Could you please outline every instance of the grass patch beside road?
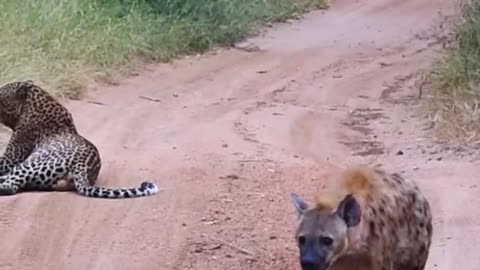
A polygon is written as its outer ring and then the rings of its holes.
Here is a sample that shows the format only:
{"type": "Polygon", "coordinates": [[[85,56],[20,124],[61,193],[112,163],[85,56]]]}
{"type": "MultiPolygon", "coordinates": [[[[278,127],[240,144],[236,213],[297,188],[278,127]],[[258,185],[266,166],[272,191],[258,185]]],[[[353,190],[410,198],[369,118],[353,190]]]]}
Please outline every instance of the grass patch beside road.
{"type": "Polygon", "coordinates": [[[428,104],[429,110],[433,117],[435,124],[435,130],[440,138],[459,144],[480,144],[480,0],[467,1],[464,6],[460,22],[456,26],[455,30],[456,38],[454,47],[450,49],[445,57],[440,60],[431,75],[429,80],[431,92],[434,96],[428,104]]]}
{"type": "Polygon", "coordinates": [[[325,7],[324,0],[137,0],[4,0],[0,2],[0,20],[2,24],[0,31],[0,72],[1,84],[16,79],[32,79],[48,86],[50,91],[73,98],[77,97],[94,74],[110,74],[127,69],[139,61],[167,61],[182,55],[205,51],[215,45],[228,45],[246,36],[253,29],[267,22],[281,21],[304,12],[313,7],[325,7]]]}

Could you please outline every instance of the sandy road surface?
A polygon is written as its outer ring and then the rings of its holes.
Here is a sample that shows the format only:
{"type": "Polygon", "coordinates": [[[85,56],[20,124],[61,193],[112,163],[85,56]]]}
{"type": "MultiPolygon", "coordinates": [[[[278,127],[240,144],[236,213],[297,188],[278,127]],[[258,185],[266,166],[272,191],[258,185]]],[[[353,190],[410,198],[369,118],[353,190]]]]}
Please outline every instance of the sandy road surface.
{"type": "Polygon", "coordinates": [[[97,145],[101,152],[104,164],[98,184],[111,187],[133,186],[147,179],[155,180],[163,190],[158,196],[118,201],[89,199],[70,193],[27,193],[1,198],[0,225],[3,237],[0,256],[0,269],[146,270],[151,269],[298,269],[293,238],[294,213],[287,196],[291,190],[311,198],[327,178],[343,167],[354,162],[378,163],[418,180],[431,200],[435,216],[435,237],[428,269],[479,269],[480,261],[478,254],[480,235],[479,163],[470,156],[461,158],[431,143],[424,136],[425,123],[414,113],[418,104],[415,82],[417,73],[429,64],[436,49],[441,47],[434,30],[449,15],[456,13],[455,2],[447,0],[337,0],[329,11],[310,13],[302,22],[275,27],[265,36],[249,40],[256,51],[233,49],[182,60],[170,65],[157,65],[135,77],[123,80],[118,86],[100,86],[83,100],[68,103],[80,131],[97,145]]]}

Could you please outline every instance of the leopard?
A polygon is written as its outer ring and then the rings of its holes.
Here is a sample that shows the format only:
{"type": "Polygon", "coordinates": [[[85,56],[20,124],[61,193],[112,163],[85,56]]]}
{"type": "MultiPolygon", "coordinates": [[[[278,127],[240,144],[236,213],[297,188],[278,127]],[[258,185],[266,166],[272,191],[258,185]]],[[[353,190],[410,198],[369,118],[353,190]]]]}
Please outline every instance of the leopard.
{"type": "Polygon", "coordinates": [[[427,262],[433,234],[432,215],[429,202],[415,181],[408,179],[396,172],[388,172],[379,165],[375,166],[359,165],[348,167],[329,179],[334,179],[333,184],[327,184],[317,196],[316,202],[312,206],[296,193],[290,193],[290,198],[296,210],[296,215],[298,223],[295,232],[295,240],[299,253],[299,260],[302,270],[345,270],[349,269],[370,270],[424,270],[427,262]]]}
{"type": "Polygon", "coordinates": [[[4,152],[0,159],[0,196],[7,196],[16,194],[23,191],[70,191],[87,197],[112,199],[142,197],[157,194],[159,190],[156,184],[151,181],[144,181],[136,188],[122,188],[114,189],[96,186],[97,179],[101,169],[101,160],[98,148],[78,132],[71,113],[58,99],[32,80],[16,80],[0,86],[0,123],[12,131],[11,135],[4,152]]]}

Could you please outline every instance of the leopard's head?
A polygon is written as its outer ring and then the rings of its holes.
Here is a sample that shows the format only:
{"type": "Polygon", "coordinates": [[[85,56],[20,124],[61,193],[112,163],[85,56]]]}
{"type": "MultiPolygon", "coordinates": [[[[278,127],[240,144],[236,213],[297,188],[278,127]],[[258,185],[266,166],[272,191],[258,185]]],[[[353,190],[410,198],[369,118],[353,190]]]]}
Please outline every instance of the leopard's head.
{"type": "Polygon", "coordinates": [[[31,89],[33,85],[33,82],[29,80],[25,81],[16,81],[8,83],[0,87],[0,122],[6,126],[12,129],[16,126],[21,116],[23,109],[25,103],[27,98],[29,89],[31,89]]]}

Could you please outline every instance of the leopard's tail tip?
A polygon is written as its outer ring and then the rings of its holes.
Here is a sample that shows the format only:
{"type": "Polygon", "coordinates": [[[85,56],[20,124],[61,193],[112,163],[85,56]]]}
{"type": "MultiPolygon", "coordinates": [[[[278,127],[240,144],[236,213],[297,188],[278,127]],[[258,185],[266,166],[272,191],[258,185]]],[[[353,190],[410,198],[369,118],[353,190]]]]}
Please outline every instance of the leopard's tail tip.
{"type": "Polygon", "coordinates": [[[160,190],[156,184],[150,181],[146,181],[142,183],[141,182],[140,189],[141,189],[145,191],[148,195],[154,195],[158,193],[159,193],[160,190]]]}

